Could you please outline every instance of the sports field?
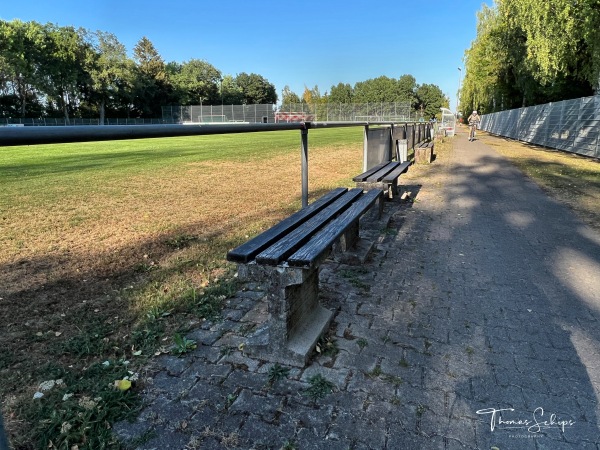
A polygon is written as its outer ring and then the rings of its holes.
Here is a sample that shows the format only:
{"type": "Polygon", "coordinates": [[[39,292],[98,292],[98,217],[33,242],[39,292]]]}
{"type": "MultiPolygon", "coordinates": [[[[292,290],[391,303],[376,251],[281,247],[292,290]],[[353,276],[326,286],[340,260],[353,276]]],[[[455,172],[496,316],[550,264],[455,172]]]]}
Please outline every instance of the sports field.
{"type": "MultiPolygon", "coordinates": [[[[0,396],[4,401],[2,408],[13,442],[22,448],[59,448],[62,444],[94,449],[92,433],[109,442],[109,430],[102,431],[102,421],[110,422],[136,409],[134,395],[106,391],[106,383],[142,366],[146,357],[173,348],[173,337],[209,317],[217,315],[221,304],[235,288],[231,268],[224,260],[228,250],[301,206],[300,132],[294,131],[0,148],[0,341],[0,396]],[[87,424],[75,424],[81,398],[98,398],[97,409],[108,417],[90,417],[87,424]],[[56,379],[70,380],[64,388],[47,394],[42,402],[31,401],[41,382],[56,379]],[[98,364],[112,360],[111,370],[97,372],[98,364]],[[132,360],[126,368],[118,361],[132,360]],[[66,401],[61,400],[67,393],[75,394],[66,401]]],[[[362,127],[311,130],[309,134],[309,190],[312,198],[336,186],[352,186],[351,177],[362,170],[362,127]]]]}

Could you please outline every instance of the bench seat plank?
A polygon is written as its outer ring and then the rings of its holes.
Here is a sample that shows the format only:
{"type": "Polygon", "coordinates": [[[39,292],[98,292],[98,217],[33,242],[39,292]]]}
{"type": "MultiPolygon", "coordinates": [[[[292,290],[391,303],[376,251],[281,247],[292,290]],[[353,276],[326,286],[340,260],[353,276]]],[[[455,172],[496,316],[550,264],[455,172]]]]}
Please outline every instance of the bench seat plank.
{"type": "Polygon", "coordinates": [[[295,267],[305,267],[310,268],[319,263],[321,258],[326,252],[351,224],[359,219],[383,194],[381,190],[372,190],[365,193],[344,212],[320,231],[307,243],[287,259],[289,265],[295,267]]]}
{"type": "Polygon", "coordinates": [[[286,258],[307,242],[310,238],[315,233],[340,212],[345,210],[358,197],[362,194],[362,189],[355,188],[350,190],[310,219],[264,250],[256,256],[256,262],[260,264],[273,265],[277,265],[286,258]]]}
{"type": "Polygon", "coordinates": [[[410,161],[407,161],[400,164],[393,170],[386,175],[383,179],[384,182],[388,183],[394,182],[394,180],[398,178],[401,174],[406,172],[411,163],[410,161]]]}
{"type": "Polygon", "coordinates": [[[378,171],[374,173],[367,178],[366,182],[378,182],[382,180],[389,172],[394,170],[399,164],[398,162],[388,162],[385,167],[382,168],[378,171]]]}
{"type": "Polygon", "coordinates": [[[352,181],[358,182],[362,182],[367,180],[367,178],[384,167],[388,164],[388,162],[384,162],[375,166],[363,173],[354,177],[352,181]]]}
{"type": "Polygon", "coordinates": [[[288,217],[274,226],[234,249],[228,252],[226,260],[240,263],[247,263],[256,257],[255,256],[274,243],[287,233],[296,228],[342,196],[347,192],[348,188],[337,188],[328,193],[316,201],[304,208],[288,217]]]}

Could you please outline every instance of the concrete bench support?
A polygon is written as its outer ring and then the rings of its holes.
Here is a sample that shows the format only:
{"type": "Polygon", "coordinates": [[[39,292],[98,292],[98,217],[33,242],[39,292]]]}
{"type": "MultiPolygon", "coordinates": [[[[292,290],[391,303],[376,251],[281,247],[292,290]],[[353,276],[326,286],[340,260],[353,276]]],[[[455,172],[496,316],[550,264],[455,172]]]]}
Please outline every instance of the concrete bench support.
{"type": "Polygon", "coordinates": [[[251,263],[239,266],[239,277],[248,281],[259,282],[265,287],[267,298],[269,318],[248,340],[245,350],[249,355],[274,362],[301,367],[305,366],[312,350],[320,336],[327,330],[334,313],[320,305],[318,300],[319,284],[319,268],[288,268],[264,266],[251,263]]]}
{"type": "Polygon", "coordinates": [[[434,142],[428,142],[426,143],[422,143],[421,146],[415,148],[415,163],[420,164],[428,164],[432,162],[433,158],[434,142]]]}

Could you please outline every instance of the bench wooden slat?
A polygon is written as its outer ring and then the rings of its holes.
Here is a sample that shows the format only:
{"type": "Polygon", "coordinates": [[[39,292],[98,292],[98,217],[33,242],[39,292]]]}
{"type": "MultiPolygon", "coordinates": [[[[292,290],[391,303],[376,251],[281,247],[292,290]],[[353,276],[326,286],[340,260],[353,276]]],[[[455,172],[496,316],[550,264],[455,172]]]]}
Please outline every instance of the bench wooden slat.
{"type": "Polygon", "coordinates": [[[260,264],[276,265],[285,259],[308,241],[312,235],[320,229],[338,213],[344,210],[358,197],[362,194],[362,190],[357,188],[350,190],[310,219],[270,246],[256,256],[256,262],[260,264]]]}
{"type": "Polygon", "coordinates": [[[384,182],[392,182],[397,178],[403,173],[407,171],[411,163],[410,161],[407,161],[400,164],[392,171],[387,174],[383,179],[384,182]]]}
{"type": "Polygon", "coordinates": [[[304,222],[309,219],[346,193],[348,188],[337,188],[328,193],[316,201],[304,208],[288,217],[276,225],[260,234],[238,247],[228,252],[226,260],[240,263],[246,263],[252,260],[258,254],[281,238],[283,236],[299,226],[304,222]]]}
{"type": "Polygon", "coordinates": [[[365,182],[378,182],[382,180],[389,172],[394,170],[400,163],[396,162],[390,162],[386,164],[386,166],[382,168],[368,177],[365,182]]]}
{"type": "Polygon", "coordinates": [[[343,234],[345,230],[372,206],[379,197],[383,195],[382,190],[372,190],[365,193],[344,212],[320,231],[307,243],[287,259],[289,265],[296,267],[310,267],[314,266],[339,237],[343,234]]]}
{"type": "Polygon", "coordinates": [[[357,182],[361,182],[366,181],[366,179],[374,173],[378,171],[382,168],[388,164],[388,162],[384,162],[375,166],[363,173],[353,178],[353,181],[357,182]]]}

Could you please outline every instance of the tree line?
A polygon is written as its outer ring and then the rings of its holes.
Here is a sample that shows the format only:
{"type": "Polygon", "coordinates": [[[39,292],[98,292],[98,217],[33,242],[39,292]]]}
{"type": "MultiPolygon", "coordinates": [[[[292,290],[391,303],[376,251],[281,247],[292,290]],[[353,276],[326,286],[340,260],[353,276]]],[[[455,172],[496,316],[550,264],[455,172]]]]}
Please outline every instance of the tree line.
{"type": "Polygon", "coordinates": [[[133,48],[133,58],[128,57],[126,48],[113,34],[100,31],[92,32],[86,29],[30,22],[0,20],[0,117],[64,117],[67,122],[73,117],[99,117],[102,124],[105,117],[151,118],[161,116],[161,105],[275,103],[277,99],[275,86],[261,75],[242,73],[235,75],[224,75],[207,61],[192,59],[184,63],[172,62],[166,63],[148,38],[143,36],[133,48]]]}
{"type": "MultiPolygon", "coordinates": [[[[275,86],[259,74],[241,72],[236,75],[226,75],[204,60],[194,59],[184,62],[165,62],[151,41],[143,36],[133,48],[133,57],[129,57],[125,47],[114,34],[100,31],[93,32],[82,28],[16,20],[8,21],[0,20],[0,118],[33,117],[63,117],[68,124],[70,118],[98,117],[103,124],[106,118],[154,118],[162,116],[161,107],[166,105],[275,104],[278,100],[275,86]]],[[[397,79],[382,77],[359,82],[352,86],[340,82],[322,95],[318,87],[306,88],[301,97],[285,86],[282,93],[283,104],[300,103],[322,104],[328,103],[408,102],[414,110],[428,117],[438,114],[439,108],[448,106],[448,99],[437,85],[427,84],[418,85],[413,75],[403,75],[397,79]]]]}
{"type": "Polygon", "coordinates": [[[391,102],[405,103],[410,104],[411,110],[426,118],[440,115],[440,107],[449,107],[449,100],[438,86],[433,84],[418,84],[415,78],[411,75],[405,74],[396,79],[385,76],[358,82],[352,86],[347,83],[340,83],[331,87],[329,92],[321,94],[317,85],[312,88],[305,87],[302,97],[293,92],[288,85],[284,87],[282,94],[282,106],[303,103],[314,104],[339,103],[345,104],[354,103],[361,104],[382,102],[386,103],[391,102]]]}
{"type": "Polygon", "coordinates": [[[600,1],[595,0],[496,0],[492,7],[483,6],[477,17],[477,35],[471,46],[465,53],[465,77],[460,92],[460,111],[467,116],[474,108],[485,113],[592,95],[600,90],[600,1]]]}

